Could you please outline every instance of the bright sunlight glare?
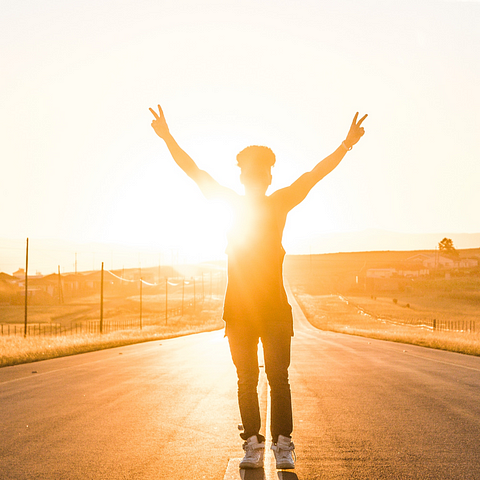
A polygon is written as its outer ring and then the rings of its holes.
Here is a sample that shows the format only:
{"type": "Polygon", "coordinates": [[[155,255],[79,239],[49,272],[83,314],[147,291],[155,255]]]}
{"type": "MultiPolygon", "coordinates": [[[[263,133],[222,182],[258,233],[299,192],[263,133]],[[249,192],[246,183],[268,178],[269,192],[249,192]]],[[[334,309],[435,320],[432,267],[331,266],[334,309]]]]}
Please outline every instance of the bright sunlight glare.
{"type": "MultiPolygon", "coordinates": [[[[199,166],[224,185],[242,194],[235,155],[248,145],[267,145],[277,156],[270,193],[293,182],[342,144],[355,111],[368,113],[364,137],[332,175],[328,175],[289,216],[283,237],[287,253],[296,254],[403,248],[434,248],[435,239],[480,233],[480,218],[474,211],[480,203],[478,145],[480,94],[480,70],[478,58],[480,2],[449,2],[441,0],[296,2],[285,0],[276,2],[195,0],[101,2],[24,0],[4,3],[0,23],[3,40],[0,50],[6,66],[0,80],[0,155],[3,167],[0,183],[1,226],[0,240],[15,240],[19,253],[27,237],[33,241],[53,239],[71,243],[68,258],[73,258],[79,243],[109,243],[150,250],[153,256],[169,257],[172,250],[197,259],[223,256],[228,215],[222,207],[205,200],[194,183],[177,168],[163,142],[152,132],[149,108],[161,104],[175,139],[199,166]],[[425,242],[398,243],[399,234],[424,236],[425,242]],[[347,233],[353,234],[344,242],[325,242],[325,235],[347,233]],[[359,241],[361,232],[373,232],[364,243],[359,241]]],[[[22,257],[5,250],[0,269],[13,272],[23,263],[22,257]]],[[[51,260],[50,271],[56,271],[59,260],[51,260]]]]}

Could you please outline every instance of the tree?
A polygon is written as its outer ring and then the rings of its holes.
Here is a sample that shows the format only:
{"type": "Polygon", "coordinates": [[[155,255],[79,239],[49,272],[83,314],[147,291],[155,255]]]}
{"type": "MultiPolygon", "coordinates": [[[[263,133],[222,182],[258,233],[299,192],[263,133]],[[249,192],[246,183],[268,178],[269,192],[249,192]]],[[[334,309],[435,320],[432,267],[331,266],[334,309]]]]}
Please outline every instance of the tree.
{"type": "Polygon", "coordinates": [[[440,241],[438,245],[439,247],[439,251],[444,254],[455,257],[458,257],[458,253],[453,244],[453,240],[445,237],[440,241]]]}

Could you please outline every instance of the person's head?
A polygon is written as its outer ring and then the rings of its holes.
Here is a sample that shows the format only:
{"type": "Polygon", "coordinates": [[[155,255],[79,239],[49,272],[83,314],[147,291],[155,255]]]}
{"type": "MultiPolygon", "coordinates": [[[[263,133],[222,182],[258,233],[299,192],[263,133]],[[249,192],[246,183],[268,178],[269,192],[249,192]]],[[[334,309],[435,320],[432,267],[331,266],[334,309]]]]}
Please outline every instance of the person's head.
{"type": "Polygon", "coordinates": [[[252,193],[265,194],[272,180],[271,168],[275,163],[276,159],[274,154],[270,148],[263,146],[249,146],[241,151],[237,156],[237,165],[241,168],[240,179],[241,183],[245,186],[246,193],[252,193]]]}

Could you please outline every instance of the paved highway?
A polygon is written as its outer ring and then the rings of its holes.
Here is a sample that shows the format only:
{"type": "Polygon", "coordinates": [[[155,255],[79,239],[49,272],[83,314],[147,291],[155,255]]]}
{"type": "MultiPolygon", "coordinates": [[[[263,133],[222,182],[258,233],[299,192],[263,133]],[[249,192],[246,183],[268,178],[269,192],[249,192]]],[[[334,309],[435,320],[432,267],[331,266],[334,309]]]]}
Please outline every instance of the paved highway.
{"type": "MultiPolygon", "coordinates": [[[[294,437],[298,459],[296,472],[276,472],[269,458],[263,470],[240,475],[237,464],[243,453],[236,425],[240,422],[236,401],[236,377],[222,331],[125,347],[0,369],[0,478],[11,480],[38,479],[52,480],[101,479],[249,480],[382,479],[480,479],[480,358],[316,330],[306,320],[293,300],[296,327],[291,372],[295,425],[294,437]]],[[[265,378],[262,374],[260,389],[264,419],[267,415],[268,398],[265,378]]]]}

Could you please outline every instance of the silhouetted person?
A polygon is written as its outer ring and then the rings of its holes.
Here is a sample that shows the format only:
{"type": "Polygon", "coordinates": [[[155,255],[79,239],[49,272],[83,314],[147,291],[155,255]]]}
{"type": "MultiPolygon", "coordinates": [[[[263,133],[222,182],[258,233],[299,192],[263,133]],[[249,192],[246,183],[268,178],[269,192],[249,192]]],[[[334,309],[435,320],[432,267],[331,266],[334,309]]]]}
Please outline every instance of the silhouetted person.
{"type": "Polygon", "coordinates": [[[264,353],[265,370],[271,390],[271,433],[277,468],[294,468],[292,433],[293,429],[291,395],[288,377],[291,339],[293,335],[293,321],[291,308],[288,302],[283,282],[283,263],[285,251],[282,245],[282,236],[288,212],[302,202],[313,186],[334,169],[364,134],[362,124],[367,114],[357,122],[358,112],[356,113],[346,138],[334,152],[323,160],[311,171],[303,175],[288,187],[276,191],[267,197],[266,192],[272,180],[271,169],[275,162],[275,154],[266,146],[248,146],[237,155],[237,163],[240,168],[240,179],[246,192],[243,196],[219,184],[206,172],[200,169],[185,151],[181,149],[169,131],[162,109],[158,105],[158,113],[150,109],[155,118],[152,122],[152,126],[159,137],[164,140],[174,160],[183,171],[196,182],[206,197],[226,199],[234,208],[234,224],[228,235],[228,279],[223,312],[232,358],[237,370],[238,380],[238,401],[244,430],[241,436],[244,441],[245,456],[240,464],[240,468],[259,468],[263,466],[265,439],[259,432],[261,424],[257,388],[259,373],[257,346],[261,337],[264,353]]]}

